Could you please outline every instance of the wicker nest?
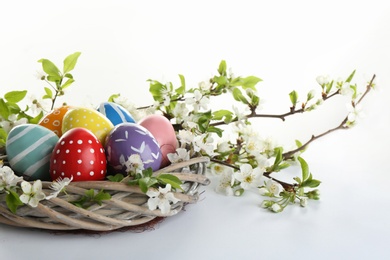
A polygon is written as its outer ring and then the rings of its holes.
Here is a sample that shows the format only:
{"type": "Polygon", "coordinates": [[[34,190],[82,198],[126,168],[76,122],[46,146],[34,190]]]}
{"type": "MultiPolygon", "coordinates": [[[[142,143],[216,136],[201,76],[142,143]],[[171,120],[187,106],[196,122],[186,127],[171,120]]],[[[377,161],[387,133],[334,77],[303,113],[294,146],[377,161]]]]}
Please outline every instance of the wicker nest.
{"type": "MultiPolygon", "coordinates": [[[[141,191],[139,187],[135,186],[130,186],[124,183],[107,181],[99,181],[71,182],[66,188],[66,194],[49,200],[42,200],[36,208],[25,205],[18,208],[16,214],[11,213],[5,204],[5,194],[0,194],[0,223],[13,226],[49,230],[69,231],[76,230],[85,230],[101,232],[108,231],[112,231],[128,227],[128,228],[140,226],[162,217],[167,217],[175,215],[181,211],[186,204],[198,202],[199,196],[199,189],[200,185],[209,185],[209,179],[205,176],[206,166],[209,160],[207,157],[197,157],[184,162],[173,164],[157,171],[153,174],[165,173],[169,173],[178,177],[183,183],[183,191],[174,192],[175,197],[181,200],[171,206],[171,211],[167,214],[162,214],[160,210],[149,210],[147,204],[148,196],[141,191]],[[86,209],[75,206],[69,201],[74,201],[80,198],[90,189],[94,189],[98,191],[103,190],[111,194],[111,199],[102,201],[102,205],[96,204],[92,204],[86,209]]],[[[49,188],[51,182],[42,182],[44,192],[47,196],[51,191],[49,188]]]]}

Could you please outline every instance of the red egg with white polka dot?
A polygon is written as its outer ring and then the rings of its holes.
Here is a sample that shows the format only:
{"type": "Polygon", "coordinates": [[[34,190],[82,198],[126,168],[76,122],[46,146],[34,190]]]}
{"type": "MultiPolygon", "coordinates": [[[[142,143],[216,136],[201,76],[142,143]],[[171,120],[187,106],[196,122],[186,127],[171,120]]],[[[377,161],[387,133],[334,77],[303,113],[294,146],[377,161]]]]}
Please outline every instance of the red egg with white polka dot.
{"type": "Polygon", "coordinates": [[[103,180],[106,175],[106,169],[107,163],[104,149],[102,144],[92,132],[83,128],[74,128],[64,133],[55,146],[52,153],[50,161],[50,175],[52,180],[55,180],[60,177],[63,178],[67,177],[69,178],[73,177],[73,181],[84,181],[103,180]]]}
{"type": "Polygon", "coordinates": [[[62,122],[64,115],[72,108],[69,106],[64,106],[57,108],[52,111],[42,118],[38,124],[54,132],[58,137],[62,137],[62,122]]]}

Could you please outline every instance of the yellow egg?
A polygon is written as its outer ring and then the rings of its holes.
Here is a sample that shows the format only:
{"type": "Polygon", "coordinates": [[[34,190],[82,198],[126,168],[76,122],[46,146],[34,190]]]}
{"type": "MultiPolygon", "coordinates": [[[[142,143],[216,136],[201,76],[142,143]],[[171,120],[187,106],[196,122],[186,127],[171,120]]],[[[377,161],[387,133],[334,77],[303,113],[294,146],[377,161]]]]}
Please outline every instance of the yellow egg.
{"type": "Polygon", "coordinates": [[[87,129],[91,131],[99,140],[103,145],[106,136],[111,130],[114,127],[110,120],[100,113],[95,110],[87,108],[75,108],[67,112],[64,116],[62,124],[62,134],[69,130],[75,128],[79,127],[87,129]]]}

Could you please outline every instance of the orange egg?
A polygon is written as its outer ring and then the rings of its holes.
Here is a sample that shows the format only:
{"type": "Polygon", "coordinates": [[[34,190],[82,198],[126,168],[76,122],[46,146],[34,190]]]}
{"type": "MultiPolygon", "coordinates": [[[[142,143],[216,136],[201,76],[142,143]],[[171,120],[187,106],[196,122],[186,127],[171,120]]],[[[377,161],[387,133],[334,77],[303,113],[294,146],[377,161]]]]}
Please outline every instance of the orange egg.
{"type": "Polygon", "coordinates": [[[50,130],[54,132],[58,137],[62,137],[62,122],[63,118],[66,113],[67,112],[73,108],[69,106],[62,106],[54,110],[42,118],[38,124],[45,127],[50,130]]]}

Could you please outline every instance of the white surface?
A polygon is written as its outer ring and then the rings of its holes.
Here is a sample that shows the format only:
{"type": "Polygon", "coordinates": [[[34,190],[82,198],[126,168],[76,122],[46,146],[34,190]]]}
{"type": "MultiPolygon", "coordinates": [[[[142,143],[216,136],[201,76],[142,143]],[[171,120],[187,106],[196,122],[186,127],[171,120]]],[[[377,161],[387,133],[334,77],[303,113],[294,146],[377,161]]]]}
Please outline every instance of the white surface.
{"type": "MultiPolygon", "coordinates": [[[[46,232],[22,230],[0,225],[0,259],[147,259],[157,258],[164,259],[308,259],[388,259],[390,255],[388,244],[390,237],[390,194],[388,190],[390,179],[388,159],[390,116],[390,65],[390,4],[384,1],[141,1],[68,1],[0,1],[1,40],[0,47],[1,93],[13,89],[27,89],[41,96],[42,83],[33,77],[39,68],[38,59],[48,58],[58,63],[67,55],[76,51],[82,52],[74,74],[77,81],[68,94],[76,104],[97,104],[113,93],[122,93],[140,105],[151,104],[146,79],[178,82],[177,74],[184,74],[190,87],[207,78],[215,72],[220,60],[225,59],[236,75],[256,75],[264,80],[259,86],[266,111],[275,111],[288,104],[288,93],[294,89],[303,94],[316,86],[315,77],[322,74],[346,77],[353,69],[357,69],[356,81],[362,88],[375,72],[379,90],[370,94],[364,104],[366,117],[362,123],[352,130],[334,133],[312,144],[304,156],[313,174],[323,182],[320,187],[322,195],[320,202],[310,202],[307,208],[290,207],[280,214],[272,214],[258,207],[262,199],[257,194],[247,193],[243,198],[225,197],[214,193],[212,185],[206,188],[199,204],[188,206],[186,211],[157,225],[153,231],[141,233],[113,233],[100,236],[72,235],[54,235],[46,232]]],[[[297,138],[302,140],[333,126],[344,116],[343,106],[335,102],[336,110],[329,105],[311,115],[288,119],[286,123],[270,120],[262,121],[258,129],[266,135],[273,133],[284,141],[297,138]]]]}

